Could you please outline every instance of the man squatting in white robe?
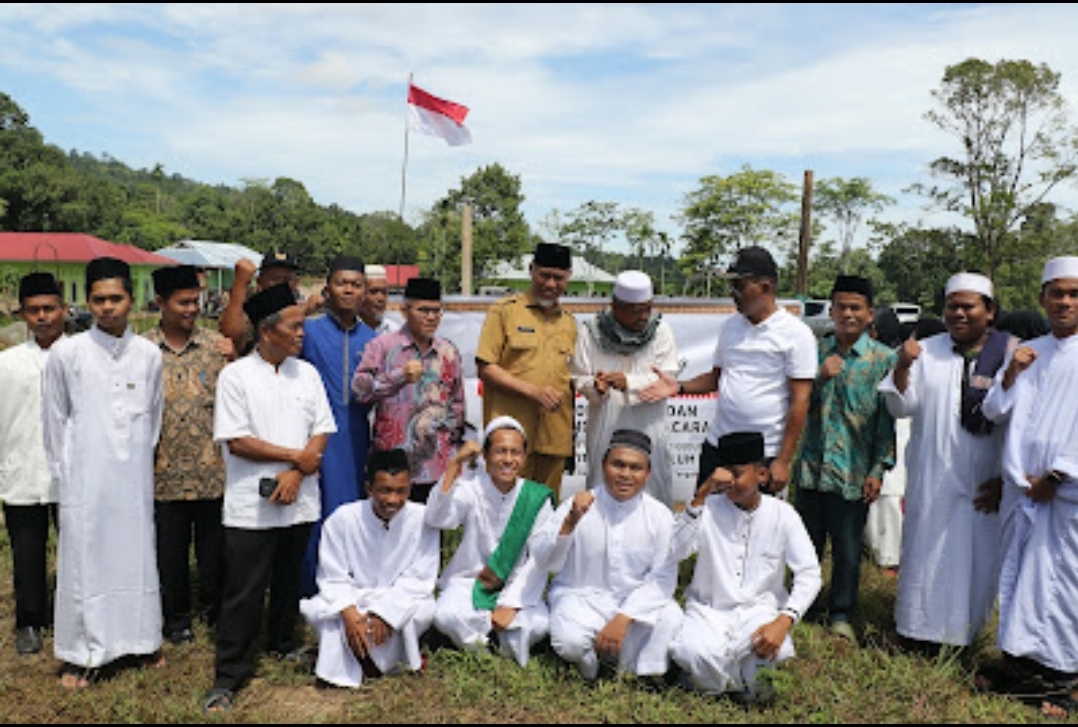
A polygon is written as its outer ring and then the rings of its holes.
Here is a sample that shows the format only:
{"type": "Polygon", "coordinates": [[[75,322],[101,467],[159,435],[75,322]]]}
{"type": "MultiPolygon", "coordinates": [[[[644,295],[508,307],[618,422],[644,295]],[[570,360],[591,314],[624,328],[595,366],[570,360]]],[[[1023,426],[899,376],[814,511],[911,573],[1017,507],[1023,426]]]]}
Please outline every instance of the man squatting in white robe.
{"type": "Polygon", "coordinates": [[[697,553],[693,574],[685,595],[685,618],[671,646],[671,658],[683,669],[693,687],[705,693],[739,692],[749,700],[766,700],[769,687],[759,682],[759,673],[796,655],[790,631],[815,601],[822,584],[821,568],[813,543],[797,511],[787,500],[762,495],[760,487],[768,478],[763,435],[758,432],[731,432],[719,438],[716,456],[717,467],[698,490],[686,509],[677,515],[669,559],[675,564],[697,553]],[[792,572],[792,588],[786,590],[787,571],[792,572]]]}
{"type": "Polygon", "coordinates": [[[1001,428],[977,435],[962,425],[962,394],[968,361],[956,346],[976,344],[991,323],[984,299],[993,299],[993,285],[984,275],[958,272],[945,285],[945,322],[949,330],[918,341],[909,338],[900,351],[899,362],[877,387],[884,393],[887,407],[895,418],[911,417],[911,436],[905,452],[907,477],[900,567],[895,608],[896,630],[901,637],[933,645],[969,646],[986,625],[996,604],[998,590],[1000,533],[999,513],[980,504],[986,493],[981,487],[1000,476],[1001,428]],[[904,392],[896,384],[896,372],[903,368],[905,358],[909,380],[904,392]],[[910,364],[910,349],[919,352],[910,364]]]}
{"type": "Polygon", "coordinates": [[[498,652],[525,667],[532,647],[548,635],[549,611],[543,596],[548,573],[537,566],[532,555],[531,536],[553,512],[553,491],[544,485],[517,477],[528,451],[523,426],[511,416],[493,418],[484,429],[482,450],[475,441],[465,440],[430,494],[426,504],[426,523],[442,530],[464,526],[461,541],[439,578],[434,626],[458,647],[472,652],[489,647],[492,634],[496,637],[498,652]]]}
{"type": "Polygon", "coordinates": [[[548,592],[551,646],[562,659],[576,666],[583,679],[596,680],[603,661],[640,677],[662,677],[669,667],[669,646],[684,614],[674,598],[679,564],[666,558],[674,519],[671,509],[644,490],[651,471],[648,460],[652,444],[648,435],[632,430],[618,430],[613,433],[602,459],[604,486],[582,491],[565,500],[537,535],[533,546],[537,560],[553,575],[548,592]]]}
{"type": "Polygon", "coordinates": [[[365,675],[363,660],[367,658],[380,675],[402,670],[417,671],[423,668],[419,640],[432,624],[435,607],[434,591],[440,563],[440,532],[424,523],[425,504],[408,501],[411,485],[407,452],[399,449],[370,452],[367,463],[367,498],[339,506],[323,523],[316,577],[318,594],[300,601],[301,612],[317,633],[319,643],[315,676],[338,687],[359,687],[365,675]]]}
{"type": "Polygon", "coordinates": [[[43,407],[45,446],[51,472],[59,482],[59,512],[54,653],[68,667],[99,668],[126,655],[152,655],[162,646],[162,616],[154,532],[154,450],[159,436],[163,410],[162,356],[160,350],[144,337],[132,333],[126,316],[133,304],[129,266],[120,259],[98,257],[86,266],[86,288],[95,320],[91,329],[56,342],[46,364],[43,407]],[[126,293],[124,303],[112,299],[126,293]]]}
{"type": "MultiPolygon", "coordinates": [[[[588,401],[586,443],[591,462],[606,449],[612,432],[619,428],[632,429],[648,434],[653,444],[651,458],[652,472],[644,489],[669,507],[674,505],[672,460],[670,456],[667,400],[645,401],[640,398],[641,390],[658,380],[656,368],[675,378],[680,370],[676,342],[670,325],[651,309],[653,294],[651,277],[641,271],[631,270],[620,273],[616,278],[610,307],[599,312],[581,326],[571,364],[571,372],[575,388],[588,401]]],[[[587,487],[593,489],[603,485],[603,468],[596,462],[588,467],[587,487]]]]}
{"type": "Polygon", "coordinates": [[[1000,511],[1003,529],[997,644],[1006,657],[1025,657],[1043,668],[1061,673],[1055,681],[1073,681],[1078,675],[1078,430],[1078,318],[1078,257],[1068,256],[1050,259],[1043,270],[1041,298],[1052,332],[1021,345],[1009,359],[983,403],[984,413],[993,420],[1006,423],[1003,451],[1003,493],[1000,511]]]}

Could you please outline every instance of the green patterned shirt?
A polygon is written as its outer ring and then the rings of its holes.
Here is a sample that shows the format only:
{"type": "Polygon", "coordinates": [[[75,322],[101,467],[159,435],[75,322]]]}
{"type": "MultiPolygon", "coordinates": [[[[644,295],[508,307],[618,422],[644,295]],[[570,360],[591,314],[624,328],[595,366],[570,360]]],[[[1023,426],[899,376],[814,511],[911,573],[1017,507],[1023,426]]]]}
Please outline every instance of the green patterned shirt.
{"type": "Polygon", "coordinates": [[[862,499],[864,480],[868,477],[882,478],[883,473],[895,465],[895,423],[877,386],[897,361],[897,352],[864,333],[843,355],[833,334],[822,337],[818,344],[818,360],[821,365],[832,354],[843,356],[844,364],[840,374],[826,381],[816,380],[813,385],[807,419],[792,477],[795,487],[842,494],[846,500],[862,499]]]}

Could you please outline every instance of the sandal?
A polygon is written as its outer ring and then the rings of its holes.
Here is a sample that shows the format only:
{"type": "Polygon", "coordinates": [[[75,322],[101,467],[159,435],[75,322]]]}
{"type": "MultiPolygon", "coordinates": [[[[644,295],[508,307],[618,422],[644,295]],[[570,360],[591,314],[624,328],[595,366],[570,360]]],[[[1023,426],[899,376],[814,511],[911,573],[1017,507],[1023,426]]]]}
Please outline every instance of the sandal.
{"type": "Polygon", "coordinates": [[[1044,695],[1040,702],[1039,708],[1042,715],[1049,718],[1066,720],[1078,713],[1078,701],[1073,694],[1067,691],[1056,693],[1051,693],[1044,695]]]}
{"type": "Polygon", "coordinates": [[[223,688],[212,688],[205,696],[202,705],[203,714],[221,713],[230,711],[232,708],[234,694],[231,690],[223,688]]]}
{"type": "Polygon", "coordinates": [[[69,662],[64,662],[59,669],[59,685],[66,690],[75,691],[85,689],[102,679],[102,673],[99,668],[87,667],[82,667],[69,662]]]}

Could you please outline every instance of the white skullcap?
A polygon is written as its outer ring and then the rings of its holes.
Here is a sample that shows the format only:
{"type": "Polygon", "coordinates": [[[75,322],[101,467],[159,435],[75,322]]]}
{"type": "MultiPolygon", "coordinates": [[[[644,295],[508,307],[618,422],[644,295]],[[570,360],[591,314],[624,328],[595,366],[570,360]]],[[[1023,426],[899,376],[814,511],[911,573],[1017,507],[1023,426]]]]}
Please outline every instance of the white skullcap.
{"type": "Polygon", "coordinates": [[[511,416],[507,415],[503,415],[494,418],[489,422],[484,431],[483,442],[483,446],[485,446],[493,432],[500,429],[508,428],[517,430],[526,441],[526,434],[523,427],[518,420],[511,416]]]}
{"type": "Polygon", "coordinates": [[[1045,265],[1042,277],[1042,286],[1050,281],[1061,278],[1071,278],[1078,279],[1078,256],[1061,256],[1050,259],[1045,265]]]}
{"type": "Polygon", "coordinates": [[[371,278],[384,279],[387,277],[387,271],[383,265],[376,265],[366,264],[364,268],[366,278],[371,279],[371,278]]]}
{"type": "Polygon", "coordinates": [[[949,278],[946,284],[945,291],[945,297],[950,295],[954,292],[963,291],[978,293],[989,298],[994,298],[993,284],[986,276],[976,273],[962,272],[954,275],[949,278]]]}
{"type": "Polygon", "coordinates": [[[635,304],[649,302],[653,297],[652,282],[650,276],[643,272],[636,270],[620,272],[616,278],[613,290],[613,297],[623,302],[635,304]]]}

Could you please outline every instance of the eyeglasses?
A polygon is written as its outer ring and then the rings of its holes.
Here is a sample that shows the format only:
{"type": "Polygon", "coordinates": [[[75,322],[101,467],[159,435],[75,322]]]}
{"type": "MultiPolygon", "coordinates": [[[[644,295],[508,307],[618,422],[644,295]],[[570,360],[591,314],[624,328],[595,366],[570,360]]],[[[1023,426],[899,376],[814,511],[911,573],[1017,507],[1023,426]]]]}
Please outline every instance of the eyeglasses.
{"type": "Polygon", "coordinates": [[[420,307],[411,309],[422,317],[435,317],[440,316],[443,312],[442,308],[420,307]]]}

